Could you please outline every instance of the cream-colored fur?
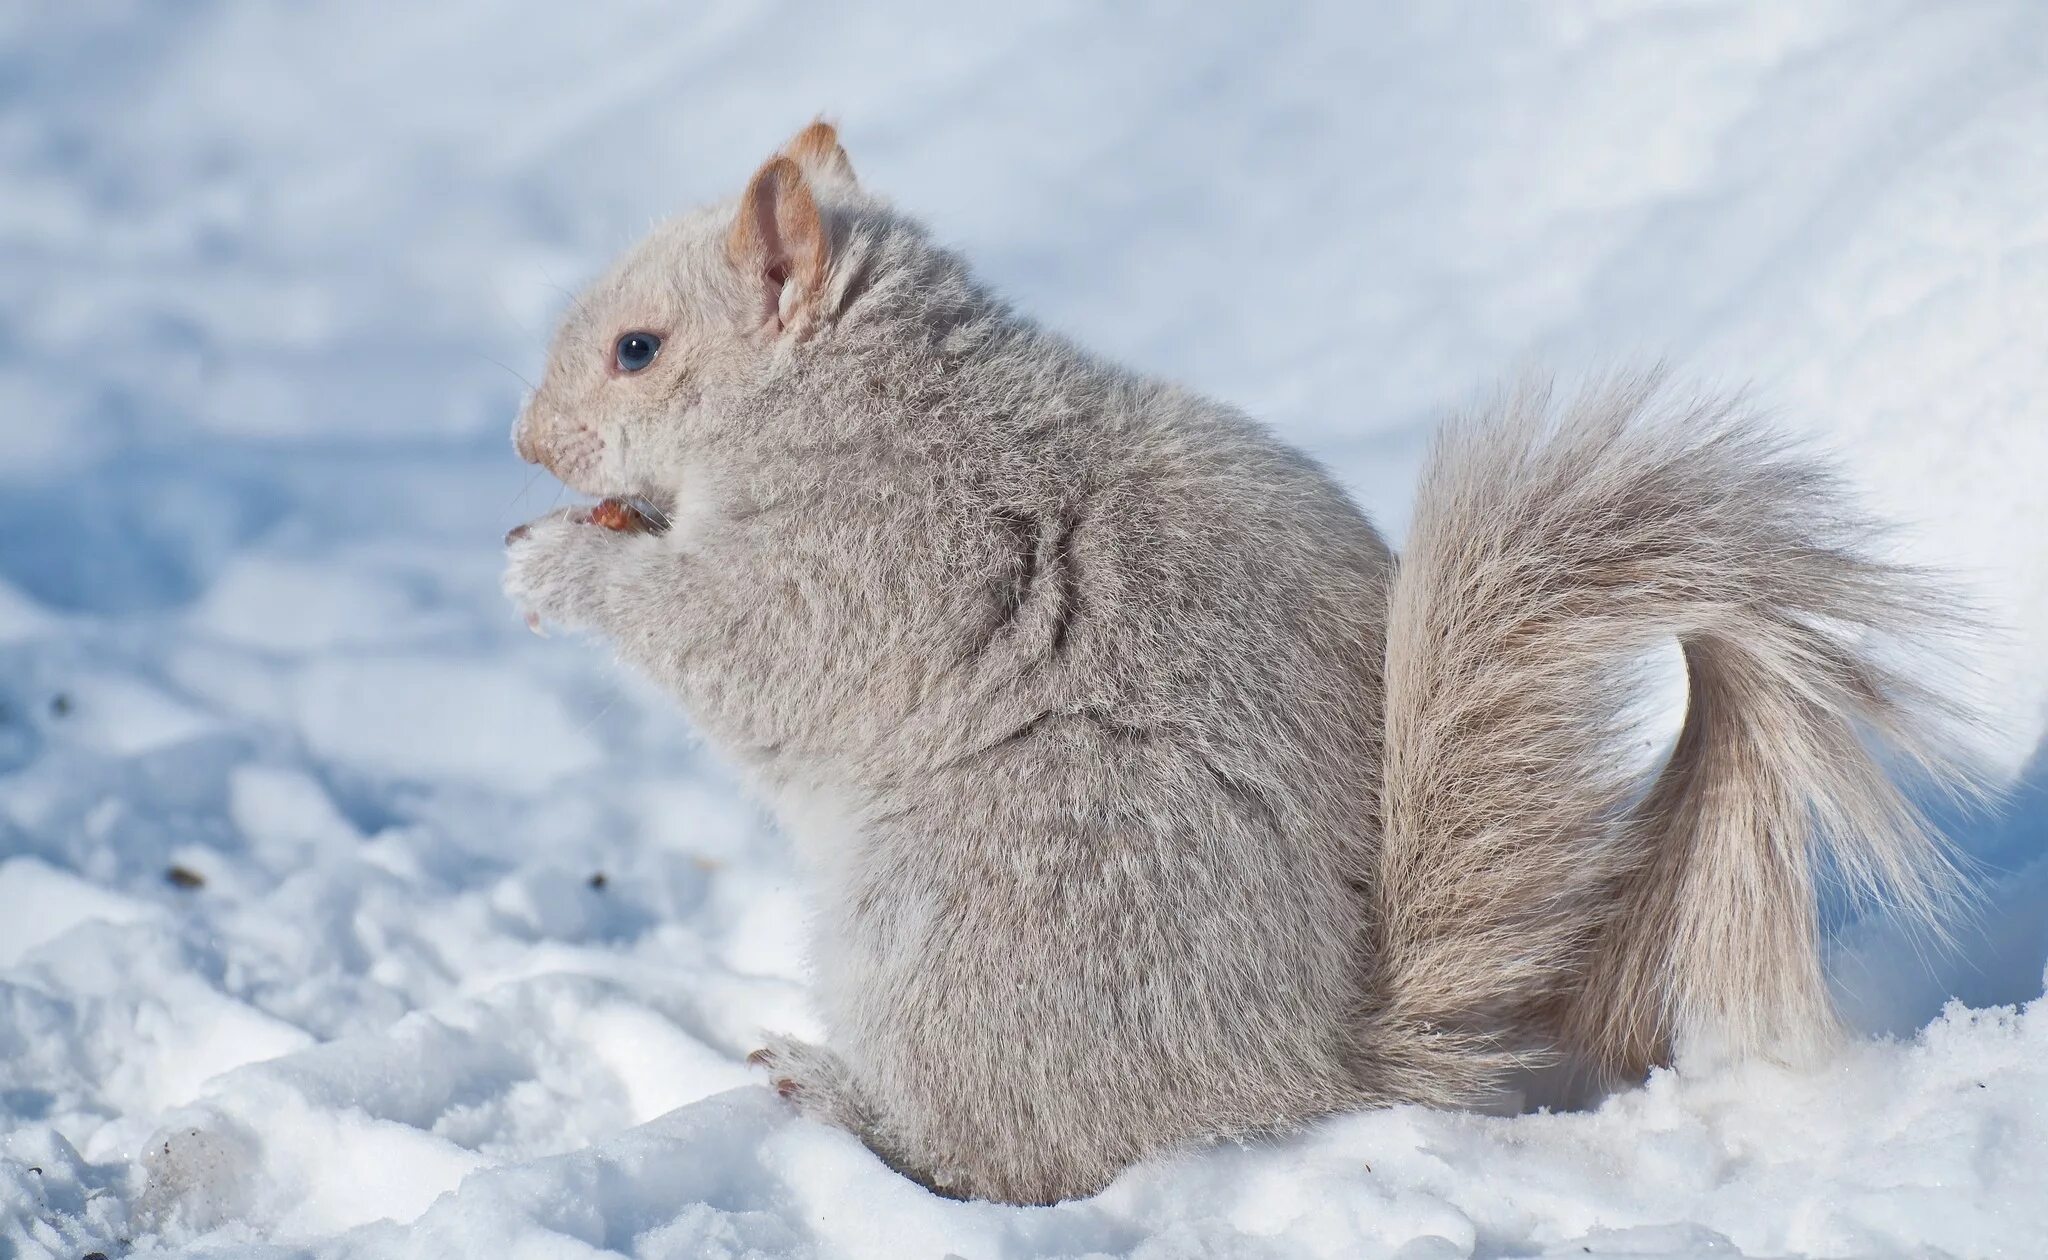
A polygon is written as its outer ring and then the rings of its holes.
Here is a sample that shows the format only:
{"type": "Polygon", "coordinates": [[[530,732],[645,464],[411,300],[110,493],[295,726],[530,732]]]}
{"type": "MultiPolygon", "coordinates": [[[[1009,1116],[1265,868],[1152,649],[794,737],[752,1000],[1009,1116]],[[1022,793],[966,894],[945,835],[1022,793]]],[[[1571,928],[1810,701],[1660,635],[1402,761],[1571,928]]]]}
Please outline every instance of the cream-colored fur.
{"type": "Polygon", "coordinates": [[[856,1132],[893,1165],[943,1192],[1036,1203],[1093,1192],[1136,1158],[1197,1140],[1270,1133],[1337,1110],[1408,1100],[1454,1104],[1483,1099],[1514,1064],[1559,1052],[1632,1074],[1692,1036],[1744,1053],[1794,1055],[1824,1044],[1833,1025],[1820,977],[1812,892],[1819,860],[1929,918],[1948,900],[1952,868],[1877,758],[1889,746],[1943,773],[1943,705],[1882,665],[1879,643],[1942,632],[1947,605],[1920,576],[1883,564],[1828,474],[1741,410],[1636,379],[1561,404],[1529,393],[1448,428],[1427,469],[1408,555],[1400,562],[1323,470],[1232,409],[1101,361],[1020,316],[905,216],[860,188],[831,128],[816,123],[761,168],[740,198],[662,226],[576,303],[514,437],[519,451],[589,494],[638,496],[673,529],[614,534],[574,508],[523,526],[509,541],[506,591],[531,615],[593,631],[673,691],[762,798],[785,809],[815,883],[814,963],[829,1047],[773,1039],[760,1056],[797,1107],[856,1132]],[[1675,637],[1691,668],[1691,710],[1676,754],[1645,795],[1611,749],[1643,649],[1675,637]],[[661,339],[651,363],[627,367],[618,339],[636,331],[661,339]]]}

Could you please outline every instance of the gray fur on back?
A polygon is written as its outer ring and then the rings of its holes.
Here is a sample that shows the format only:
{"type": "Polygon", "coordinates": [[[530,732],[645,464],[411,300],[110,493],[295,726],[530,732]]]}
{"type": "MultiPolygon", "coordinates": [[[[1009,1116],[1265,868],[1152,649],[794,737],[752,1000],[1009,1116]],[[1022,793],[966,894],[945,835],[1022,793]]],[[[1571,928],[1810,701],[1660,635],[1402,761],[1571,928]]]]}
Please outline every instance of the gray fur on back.
{"type": "Polygon", "coordinates": [[[1674,1035],[1717,1032],[1747,1053],[1811,1044],[1824,1029],[1807,856],[1820,817],[1854,869],[1932,908],[1944,865],[1861,741],[1871,731],[1918,746],[1920,697],[1864,655],[1862,632],[1920,629],[1938,609],[1907,576],[1865,557],[1832,483],[1735,409],[1674,404],[1640,383],[1559,408],[1524,399],[1454,429],[1428,471],[1410,556],[1398,571],[1380,536],[1322,469],[1234,410],[1099,360],[1016,314],[916,225],[860,189],[834,140],[810,128],[732,204],[667,225],[586,295],[560,336],[518,444],[584,492],[645,495],[674,517],[665,534],[613,534],[571,510],[532,523],[510,544],[507,592],[536,615],[594,631],[671,690],[789,829],[815,883],[814,964],[829,1047],[773,1039],[761,1057],[805,1112],[852,1129],[895,1166],[946,1193],[1039,1203],[1093,1192],[1137,1158],[1200,1139],[1274,1132],[1333,1111],[1404,1100],[1458,1104],[1484,1096],[1519,1053],[1551,1044],[1628,1072],[1663,1058],[1674,1035]],[[1681,751],[1645,803],[1604,759],[1633,656],[1665,635],[1683,640],[1700,681],[1681,751]],[[663,358],[644,380],[594,368],[622,330],[660,328],[663,358]],[[813,199],[825,270],[804,281],[805,199],[813,199]]]}

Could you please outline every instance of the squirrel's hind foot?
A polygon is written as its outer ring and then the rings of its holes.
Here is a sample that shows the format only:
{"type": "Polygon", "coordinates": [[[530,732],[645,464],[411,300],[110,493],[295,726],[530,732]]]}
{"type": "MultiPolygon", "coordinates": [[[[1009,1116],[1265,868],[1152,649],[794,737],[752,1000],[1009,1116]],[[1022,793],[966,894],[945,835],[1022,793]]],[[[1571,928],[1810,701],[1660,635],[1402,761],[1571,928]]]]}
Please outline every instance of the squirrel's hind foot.
{"type": "Polygon", "coordinates": [[[765,1045],[746,1056],[750,1065],[767,1069],[773,1089],[807,1118],[848,1130],[866,1139],[873,1123],[872,1109],[867,1105],[843,1060],[831,1051],[787,1036],[770,1036],[765,1045]]]}

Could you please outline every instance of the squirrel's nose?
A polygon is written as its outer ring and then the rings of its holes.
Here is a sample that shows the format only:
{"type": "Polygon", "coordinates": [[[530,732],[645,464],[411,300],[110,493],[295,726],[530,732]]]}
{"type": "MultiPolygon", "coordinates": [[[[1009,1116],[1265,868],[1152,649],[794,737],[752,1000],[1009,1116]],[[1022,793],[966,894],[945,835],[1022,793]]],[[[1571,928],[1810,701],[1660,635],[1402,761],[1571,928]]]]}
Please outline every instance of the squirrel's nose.
{"type": "Polygon", "coordinates": [[[513,432],[513,443],[515,451],[522,460],[529,463],[540,463],[540,452],[533,438],[533,426],[524,414],[515,424],[513,432]]]}

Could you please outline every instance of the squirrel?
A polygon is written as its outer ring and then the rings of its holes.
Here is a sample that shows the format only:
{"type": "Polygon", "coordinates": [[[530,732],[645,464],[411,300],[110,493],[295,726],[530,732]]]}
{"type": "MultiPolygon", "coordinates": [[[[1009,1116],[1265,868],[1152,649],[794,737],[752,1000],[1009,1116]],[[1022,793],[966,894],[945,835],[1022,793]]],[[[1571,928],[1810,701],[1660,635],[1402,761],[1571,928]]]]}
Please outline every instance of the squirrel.
{"type": "Polygon", "coordinates": [[[1092,1194],[1138,1159],[1217,1139],[1258,1139],[1340,1111],[1394,1104],[1479,1105],[1530,1063],[1561,1058],[1627,1080],[1697,1043],[1718,1055],[1808,1060],[1841,1034],[1823,976],[1815,883],[1828,872],[1937,928],[1959,893],[1959,863],[1886,766],[1967,784],[1963,705],[1889,662],[1886,644],[1950,644],[1957,603],[1928,574],[1887,563],[1833,473],[1736,402],[1680,392],[1659,372],[1616,378],[1569,399],[1529,386],[1445,425],[1430,454],[1402,557],[1319,465],[1235,409],[1101,360],[1017,313],[914,220],[861,186],[832,126],[818,121],[764,162],[737,198],[662,224],[574,303],[513,434],[516,450],[580,493],[633,500],[657,529],[607,529],[584,507],[551,512],[508,535],[504,590],[530,617],[598,635],[672,692],[789,835],[815,893],[811,964],[829,1047],[776,1036],[752,1057],[802,1114],[850,1130],[895,1169],[948,1196],[1037,1204],[1092,1194]],[[1655,778],[1617,754],[1646,650],[1681,648],[1689,698],[1676,745],[1655,778]]]}

